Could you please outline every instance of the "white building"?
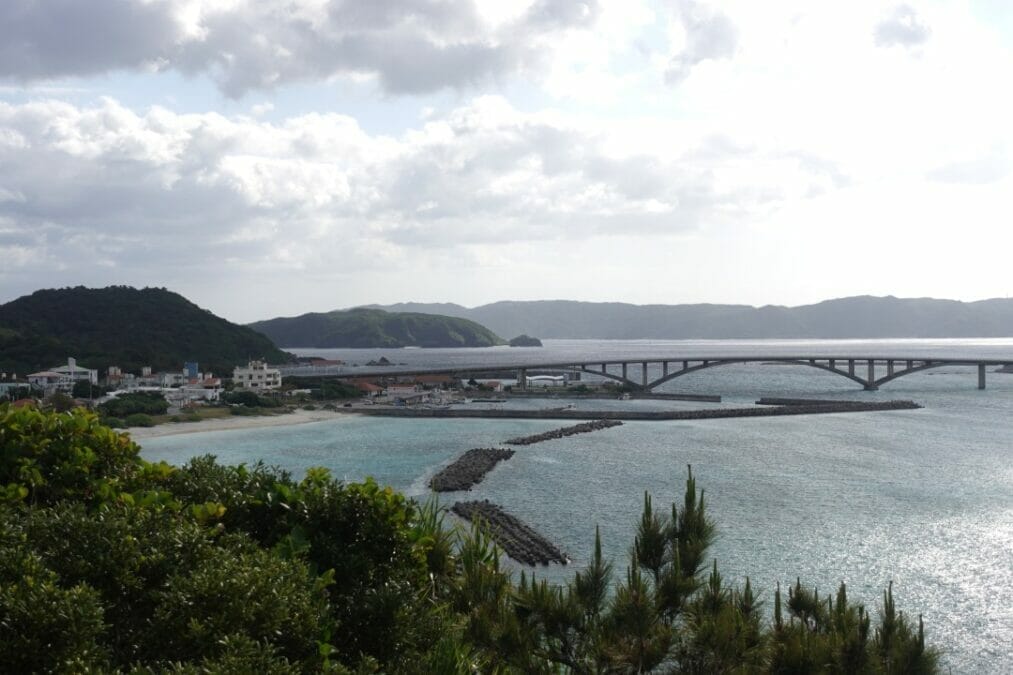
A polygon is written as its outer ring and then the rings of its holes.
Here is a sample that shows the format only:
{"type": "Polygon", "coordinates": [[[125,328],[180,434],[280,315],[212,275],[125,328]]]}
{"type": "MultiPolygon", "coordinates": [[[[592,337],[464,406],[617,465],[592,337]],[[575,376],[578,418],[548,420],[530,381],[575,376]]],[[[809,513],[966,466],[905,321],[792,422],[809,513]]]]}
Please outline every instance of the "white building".
{"type": "Polygon", "coordinates": [[[73,385],[73,380],[65,374],[53,371],[39,371],[41,372],[32,373],[27,376],[29,384],[36,388],[41,390],[46,397],[57,391],[68,393],[72,391],[73,385]]]}
{"type": "Polygon", "coordinates": [[[59,373],[69,378],[71,382],[83,381],[87,381],[94,385],[98,383],[98,371],[77,366],[75,358],[68,358],[68,363],[64,366],[58,366],[50,369],[52,372],[59,373]]]}
{"type": "Polygon", "coordinates": [[[254,390],[270,390],[280,388],[282,381],[281,371],[270,367],[262,361],[250,361],[246,367],[238,366],[234,368],[233,381],[236,388],[254,390]]]}

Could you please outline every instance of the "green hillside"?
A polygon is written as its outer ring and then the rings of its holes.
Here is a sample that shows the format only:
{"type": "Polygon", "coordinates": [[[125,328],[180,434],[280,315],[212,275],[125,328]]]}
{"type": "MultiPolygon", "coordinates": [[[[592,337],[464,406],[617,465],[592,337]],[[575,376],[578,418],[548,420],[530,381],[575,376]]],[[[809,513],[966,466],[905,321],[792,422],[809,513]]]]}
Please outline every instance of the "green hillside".
{"type": "Polygon", "coordinates": [[[266,337],[249,328],[231,323],[197,306],[178,294],[159,288],[138,289],[122,286],[97,289],[80,287],[38,291],[0,306],[0,369],[22,373],[48,368],[63,363],[72,355],[83,366],[99,369],[114,365],[133,372],[148,364],[156,370],[180,369],[184,361],[198,361],[203,370],[230,374],[233,366],[254,358],[263,358],[273,363],[287,362],[292,357],[280,350],[266,337]]]}
{"type": "Polygon", "coordinates": [[[268,336],[277,344],[287,347],[343,348],[394,348],[414,346],[421,347],[484,347],[504,344],[504,340],[480,324],[469,320],[437,315],[413,313],[391,313],[374,309],[359,308],[350,310],[325,313],[312,313],[290,318],[279,318],[253,323],[250,327],[268,336]]]}

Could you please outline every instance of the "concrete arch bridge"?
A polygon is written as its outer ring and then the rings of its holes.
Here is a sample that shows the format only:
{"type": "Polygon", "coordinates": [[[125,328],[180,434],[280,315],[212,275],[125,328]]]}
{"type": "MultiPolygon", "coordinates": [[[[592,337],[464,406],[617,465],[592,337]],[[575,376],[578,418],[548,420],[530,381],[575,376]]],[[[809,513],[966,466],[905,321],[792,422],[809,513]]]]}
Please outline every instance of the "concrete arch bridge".
{"type": "Polygon", "coordinates": [[[996,366],[1013,367],[1013,360],[942,358],[911,358],[855,356],[831,357],[788,356],[719,356],[711,358],[694,357],[681,359],[668,357],[630,360],[615,360],[536,364],[517,367],[517,380],[522,387],[529,372],[561,371],[579,374],[585,373],[612,380],[638,391],[650,391],[670,381],[688,374],[725,365],[748,363],[770,363],[807,366],[832,373],[853,381],[870,391],[903,376],[945,366],[969,366],[977,368],[978,388],[983,390],[986,385],[986,368],[996,366]],[[651,380],[649,373],[657,374],[660,369],[661,375],[651,380]]]}

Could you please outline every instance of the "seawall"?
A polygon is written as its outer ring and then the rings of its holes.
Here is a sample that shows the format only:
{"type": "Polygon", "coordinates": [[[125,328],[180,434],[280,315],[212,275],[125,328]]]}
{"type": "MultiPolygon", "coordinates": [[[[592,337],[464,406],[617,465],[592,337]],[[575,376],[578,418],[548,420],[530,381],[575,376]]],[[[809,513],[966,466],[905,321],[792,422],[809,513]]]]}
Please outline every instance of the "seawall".
{"type": "Polygon", "coordinates": [[[384,417],[417,418],[529,419],[576,420],[593,420],[658,421],[799,415],[921,409],[920,405],[912,401],[897,400],[878,402],[836,402],[832,404],[813,404],[767,407],[668,411],[566,410],[443,409],[412,408],[362,407],[352,410],[344,409],[348,413],[384,417]]]}

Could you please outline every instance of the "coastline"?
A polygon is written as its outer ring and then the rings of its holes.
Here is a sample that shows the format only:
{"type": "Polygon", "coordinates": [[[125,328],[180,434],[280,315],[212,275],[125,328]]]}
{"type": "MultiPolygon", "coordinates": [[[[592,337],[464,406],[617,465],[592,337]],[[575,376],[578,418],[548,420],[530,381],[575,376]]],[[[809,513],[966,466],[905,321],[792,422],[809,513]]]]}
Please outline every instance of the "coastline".
{"type": "Polygon", "coordinates": [[[235,416],[203,420],[198,422],[166,423],[151,427],[133,427],[123,430],[136,442],[151,438],[187,434],[297,425],[345,418],[349,418],[349,413],[326,410],[296,410],[291,413],[248,417],[235,416]]]}

